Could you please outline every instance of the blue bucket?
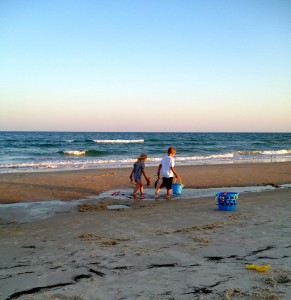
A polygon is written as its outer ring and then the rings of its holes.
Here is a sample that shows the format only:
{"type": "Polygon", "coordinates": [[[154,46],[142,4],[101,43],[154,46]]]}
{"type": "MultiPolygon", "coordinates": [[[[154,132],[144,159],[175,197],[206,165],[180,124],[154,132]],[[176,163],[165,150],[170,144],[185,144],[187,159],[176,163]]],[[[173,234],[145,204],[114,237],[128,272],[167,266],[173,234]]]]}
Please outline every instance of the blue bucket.
{"type": "Polygon", "coordinates": [[[235,211],[236,209],[236,204],[238,197],[239,193],[235,192],[220,192],[216,194],[216,199],[218,207],[219,210],[226,211],[235,211]]]}
{"type": "Polygon", "coordinates": [[[177,183],[176,184],[176,180],[175,178],[172,184],[172,190],[173,194],[179,195],[182,194],[182,190],[184,185],[183,186],[182,181],[180,177],[179,180],[181,182],[177,183]]]}

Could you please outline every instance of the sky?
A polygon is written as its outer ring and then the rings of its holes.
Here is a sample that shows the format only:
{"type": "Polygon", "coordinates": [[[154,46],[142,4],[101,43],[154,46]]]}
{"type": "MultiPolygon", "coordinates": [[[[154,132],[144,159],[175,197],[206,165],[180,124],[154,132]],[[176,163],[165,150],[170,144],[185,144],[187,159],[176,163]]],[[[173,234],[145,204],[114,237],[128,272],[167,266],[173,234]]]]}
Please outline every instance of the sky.
{"type": "Polygon", "coordinates": [[[0,131],[12,130],[45,131],[135,131],[236,132],[291,132],[291,0],[114,0],[26,0],[0,0],[0,131]]]}

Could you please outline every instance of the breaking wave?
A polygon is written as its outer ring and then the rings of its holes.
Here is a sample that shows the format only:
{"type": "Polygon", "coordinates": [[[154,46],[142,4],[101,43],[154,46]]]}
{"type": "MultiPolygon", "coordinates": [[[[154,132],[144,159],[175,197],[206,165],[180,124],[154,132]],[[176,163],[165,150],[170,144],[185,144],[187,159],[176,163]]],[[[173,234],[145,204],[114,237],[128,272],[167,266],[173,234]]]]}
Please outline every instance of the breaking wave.
{"type": "Polygon", "coordinates": [[[291,154],[291,149],[281,149],[281,150],[257,151],[239,151],[235,152],[235,155],[246,155],[250,156],[255,155],[253,156],[262,155],[282,155],[291,154]]]}
{"type": "Polygon", "coordinates": [[[67,150],[65,151],[60,151],[59,153],[64,155],[75,156],[89,156],[91,157],[102,156],[106,155],[106,151],[88,150],[67,150]]]}
{"type": "Polygon", "coordinates": [[[120,143],[144,143],[144,139],[135,139],[131,140],[123,139],[114,139],[114,140],[109,139],[105,140],[105,139],[103,140],[93,140],[93,142],[98,143],[108,144],[111,143],[109,144],[120,143]]]}

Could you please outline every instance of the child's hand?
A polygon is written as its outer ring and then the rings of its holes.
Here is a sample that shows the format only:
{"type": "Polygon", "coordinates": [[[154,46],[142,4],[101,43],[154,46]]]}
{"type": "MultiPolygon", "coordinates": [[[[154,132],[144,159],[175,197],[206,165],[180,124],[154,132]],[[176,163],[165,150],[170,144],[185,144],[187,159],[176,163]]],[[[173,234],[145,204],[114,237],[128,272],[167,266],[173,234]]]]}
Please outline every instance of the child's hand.
{"type": "Polygon", "coordinates": [[[147,181],[147,186],[151,185],[150,184],[150,178],[148,176],[147,181]]]}

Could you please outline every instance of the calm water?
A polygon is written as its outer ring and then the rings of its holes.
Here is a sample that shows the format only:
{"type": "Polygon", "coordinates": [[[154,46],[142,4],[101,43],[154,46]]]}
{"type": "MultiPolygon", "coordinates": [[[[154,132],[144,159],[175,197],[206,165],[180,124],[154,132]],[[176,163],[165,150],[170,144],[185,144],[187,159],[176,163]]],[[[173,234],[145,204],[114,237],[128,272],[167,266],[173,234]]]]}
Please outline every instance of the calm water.
{"type": "Polygon", "coordinates": [[[157,166],[162,156],[166,154],[169,146],[173,145],[177,148],[176,165],[192,165],[247,162],[268,162],[291,161],[291,133],[143,133],[130,133],[70,132],[0,132],[0,173],[26,171],[35,171],[57,169],[79,169],[113,167],[127,167],[132,165],[138,155],[143,152],[147,153],[149,157],[147,164],[157,166]]]}

